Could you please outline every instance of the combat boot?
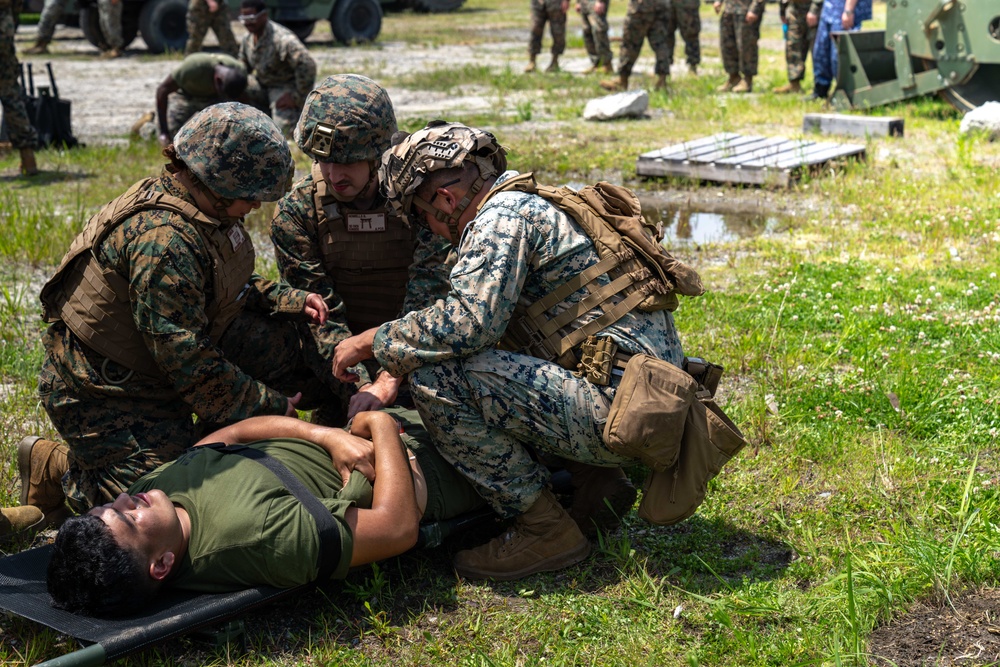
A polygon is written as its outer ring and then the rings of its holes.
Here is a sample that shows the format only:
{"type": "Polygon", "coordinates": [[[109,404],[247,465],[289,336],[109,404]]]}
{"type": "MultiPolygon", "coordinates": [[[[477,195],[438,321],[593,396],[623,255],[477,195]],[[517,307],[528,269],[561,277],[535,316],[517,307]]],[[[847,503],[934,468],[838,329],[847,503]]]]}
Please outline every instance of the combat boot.
{"type": "Polygon", "coordinates": [[[35,55],[48,54],[49,52],[48,48],[49,40],[38,39],[32,47],[26,49],[22,52],[27,55],[35,55]]]}
{"type": "Polygon", "coordinates": [[[611,92],[615,92],[627,90],[629,77],[627,75],[621,74],[618,80],[613,79],[603,80],[599,82],[600,87],[611,92]]]}
{"type": "Polygon", "coordinates": [[[583,71],[582,74],[587,75],[589,75],[595,73],[598,69],[598,64],[596,63],[592,63],[590,67],[583,71]]]}
{"type": "Polygon", "coordinates": [[[0,508],[0,542],[21,534],[26,535],[32,531],[38,531],[44,527],[45,515],[39,508],[32,506],[21,506],[9,508],[0,508]]]}
{"type": "Polygon", "coordinates": [[[116,48],[112,48],[101,52],[99,57],[102,59],[114,59],[118,58],[122,56],[122,51],[116,48]]]}
{"type": "Polygon", "coordinates": [[[661,74],[656,76],[656,81],[654,86],[654,90],[667,90],[667,75],[661,74]]]}
{"type": "Polygon", "coordinates": [[[469,578],[490,578],[500,580],[515,580],[537,572],[558,570],[582,561],[590,554],[590,543],[573,520],[547,488],[538,499],[504,534],[477,548],[457,552],[454,561],[455,569],[461,576],[469,578]]]}
{"type": "Polygon", "coordinates": [[[792,81],[782,86],[776,88],[771,91],[775,94],[780,94],[801,93],[802,91],[800,81],[796,80],[797,81],[792,81]]]}
{"type": "Polygon", "coordinates": [[[611,63],[612,62],[607,62],[602,66],[603,72],[609,74],[613,74],[613,67],[611,63]]]}
{"type": "Polygon", "coordinates": [[[526,73],[531,73],[536,71],[536,55],[530,55],[528,64],[523,71],[526,73]]]}
{"type": "Polygon", "coordinates": [[[68,448],[62,444],[35,436],[27,436],[20,442],[17,449],[19,470],[21,477],[21,505],[32,505],[39,508],[43,513],[48,514],[63,508],[65,500],[62,485],[62,478],[68,470],[68,448]]]}
{"type": "Polygon", "coordinates": [[[748,93],[752,92],[752,85],[753,77],[749,76],[746,76],[737,84],[732,88],[732,93],[748,93]]]}
{"type": "Polygon", "coordinates": [[[688,71],[691,76],[696,76],[698,75],[698,71],[697,66],[696,64],[690,64],[688,67],[688,71]]]}
{"type": "Polygon", "coordinates": [[[732,91],[737,84],[741,82],[741,77],[737,74],[729,75],[729,79],[723,84],[716,88],[716,92],[727,92],[732,91]]]}
{"type": "Polygon", "coordinates": [[[20,167],[21,173],[27,176],[33,176],[39,173],[37,166],[34,150],[31,148],[19,148],[20,156],[20,167]]]}
{"type": "Polygon", "coordinates": [[[619,527],[621,518],[631,510],[637,496],[637,492],[633,484],[621,468],[617,467],[609,468],[568,461],[565,468],[570,472],[573,490],[573,499],[569,513],[584,535],[591,537],[595,535],[598,529],[609,531],[619,527]]]}
{"type": "Polygon", "coordinates": [[[816,83],[814,86],[813,93],[809,97],[810,100],[819,100],[826,101],[829,94],[830,84],[825,85],[816,83]]]}
{"type": "Polygon", "coordinates": [[[151,111],[147,111],[141,115],[139,119],[130,127],[130,135],[139,136],[143,127],[148,123],[155,121],[155,112],[151,111]]]}
{"type": "Polygon", "coordinates": [[[560,71],[560,68],[558,58],[560,58],[556,55],[553,55],[550,63],[546,70],[547,73],[551,73],[560,71]]]}

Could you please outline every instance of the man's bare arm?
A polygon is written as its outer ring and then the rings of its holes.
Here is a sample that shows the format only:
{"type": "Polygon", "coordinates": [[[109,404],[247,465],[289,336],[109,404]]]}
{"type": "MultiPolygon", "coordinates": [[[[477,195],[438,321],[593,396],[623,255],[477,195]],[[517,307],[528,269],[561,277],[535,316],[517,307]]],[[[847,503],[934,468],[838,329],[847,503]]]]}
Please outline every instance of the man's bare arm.
{"type": "Polygon", "coordinates": [[[170,94],[179,90],[179,86],[174,79],[172,75],[168,75],[157,88],[156,93],[156,106],[157,120],[159,127],[159,142],[165,146],[164,141],[169,144],[171,139],[168,126],[167,117],[168,98],[170,94]]]}

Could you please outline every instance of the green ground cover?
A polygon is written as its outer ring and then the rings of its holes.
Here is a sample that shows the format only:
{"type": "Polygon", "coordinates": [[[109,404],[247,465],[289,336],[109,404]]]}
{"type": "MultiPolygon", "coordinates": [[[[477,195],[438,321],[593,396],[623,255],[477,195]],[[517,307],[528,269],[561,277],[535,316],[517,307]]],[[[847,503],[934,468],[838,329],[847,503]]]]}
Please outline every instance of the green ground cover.
{"type": "MultiPolygon", "coordinates": [[[[562,572],[504,584],[458,582],[448,564],[452,551],[489,535],[467,535],[442,548],[404,556],[354,574],[345,583],[250,618],[247,653],[218,653],[187,640],[132,659],[128,664],[189,664],[734,665],[867,664],[871,629],[901,616],[917,600],[946,604],[980,587],[995,587],[1000,576],[996,437],[999,427],[1000,199],[996,185],[1000,148],[979,137],[957,139],[960,115],[934,98],[899,104],[876,111],[906,118],[905,139],[867,139],[868,161],[808,176],[786,192],[635,179],[633,164],[639,152],[721,131],[800,137],[802,113],[821,109],[799,97],[714,95],[713,88],[723,80],[711,7],[704,7],[702,76],[676,72],[668,93],[652,93],[649,119],[597,124],[578,119],[599,79],[566,73],[523,75],[524,49],[498,45],[497,61],[385,78],[389,87],[486,95],[497,102],[490,111],[452,117],[491,128],[511,150],[510,165],[555,182],[609,178],[693,203],[725,200],[781,215],[781,225],[762,236],[677,248],[678,254],[698,268],[710,290],[703,298],[684,300],[676,317],[687,349],[726,366],[720,400],[748,437],[749,445],[714,482],[698,515],[675,527],[650,527],[632,514],[620,532],[603,538],[593,558],[562,572]]],[[[0,502],[14,502],[20,485],[11,467],[14,445],[26,433],[53,434],[32,392],[40,355],[37,291],[87,217],[138,177],[155,172],[160,160],[153,143],[41,153],[42,177],[0,180],[0,372],[4,458],[0,502]]],[[[526,37],[527,4],[497,0],[471,0],[461,12],[448,15],[387,14],[382,39],[445,47],[471,40],[516,40],[526,37]]],[[[14,618],[3,620],[0,661],[22,665],[68,651],[65,640],[14,618]]],[[[780,26],[772,7],[767,8],[758,91],[785,81],[780,26]]],[[[268,210],[252,217],[265,274],[274,271],[265,237],[268,210]]],[[[571,16],[570,57],[583,50],[571,16]]],[[[0,173],[13,173],[16,156],[0,157],[0,173]]],[[[612,4],[612,27],[619,26],[625,3],[612,4]]],[[[404,127],[417,128],[428,118],[404,117],[404,127]]]]}

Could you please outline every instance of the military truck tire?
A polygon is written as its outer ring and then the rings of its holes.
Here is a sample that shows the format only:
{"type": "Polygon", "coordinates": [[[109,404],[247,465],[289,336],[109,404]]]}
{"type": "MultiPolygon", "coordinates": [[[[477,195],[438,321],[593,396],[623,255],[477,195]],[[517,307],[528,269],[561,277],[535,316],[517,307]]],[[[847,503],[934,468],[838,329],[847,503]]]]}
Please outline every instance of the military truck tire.
{"type": "Polygon", "coordinates": [[[378,0],[338,0],[333,9],[330,16],[331,29],[335,38],[342,43],[365,42],[373,41],[378,35],[380,31],[383,14],[381,6],[378,0]]]}
{"type": "Polygon", "coordinates": [[[188,35],[186,28],[186,16],[188,5],[187,0],[148,0],[143,4],[139,19],[139,29],[150,53],[159,54],[169,51],[183,52],[188,35]]]}
{"type": "MultiPolygon", "coordinates": [[[[79,10],[79,26],[88,42],[102,51],[109,49],[100,26],[99,12],[96,3],[88,6],[81,6],[79,10]]],[[[127,3],[123,9],[122,24],[123,48],[127,48],[134,40],[138,30],[138,20],[137,13],[131,10],[133,3],[127,3]]]]}
{"type": "Polygon", "coordinates": [[[317,21],[305,20],[298,20],[296,21],[285,21],[281,22],[284,26],[288,28],[304,43],[314,30],[317,21]]]}
{"type": "Polygon", "coordinates": [[[422,13],[430,13],[449,12],[457,10],[464,4],[465,0],[409,0],[414,11],[422,13]]]}

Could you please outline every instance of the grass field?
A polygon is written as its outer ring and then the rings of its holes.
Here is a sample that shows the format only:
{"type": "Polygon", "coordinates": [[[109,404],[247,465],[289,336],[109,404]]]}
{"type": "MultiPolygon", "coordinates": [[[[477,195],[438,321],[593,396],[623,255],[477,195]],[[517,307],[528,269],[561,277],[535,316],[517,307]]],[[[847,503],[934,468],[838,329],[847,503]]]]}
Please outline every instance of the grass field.
{"type": "MultiPolygon", "coordinates": [[[[724,77],[718,58],[718,23],[705,5],[700,77],[676,67],[669,91],[652,93],[648,119],[596,124],[579,119],[585,102],[598,94],[597,78],[568,73],[524,75],[525,49],[498,46],[496,61],[384,78],[390,88],[490,95],[492,110],[452,118],[492,129],[510,149],[510,166],[557,183],[605,178],[661,193],[694,208],[723,200],[776,216],[782,222],[763,235],[676,248],[676,253],[699,269],[710,292],[684,301],[675,316],[687,350],[726,366],[720,398],[750,443],[711,485],[707,500],[692,519],[670,528],[650,527],[632,514],[620,532],[602,538],[594,556],[576,567],[507,584],[458,581],[448,564],[453,551],[488,535],[467,535],[441,548],[413,553],[353,574],[347,581],[248,618],[246,651],[216,651],[189,639],[134,657],[127,664],[466,665],[868,665],[872,630],[902,618],[915,602],[956,608],[964,597],[996,586],[1000,573],[997,432],[1000,427],[1000,251],[999,147],[978,136],[959,137],[960,114],[932,97],[876,110],[906,119],[905,139],[867,139],[868,161],[811,175],[786,192],[635,179],[634,162],[639,152],[721,131],[800,137],[803,113],[821,108],[798,97],[779,97],[763,92],[786,81],[777,7],[766,10],[757,92],[743,98],[713,93],[724,77]]],[[[0,357],[4,466],[0,471],[0,502],[15,503],[19,487],[12,451],[25,433],[54,434],[33,393],[41,358],[38,290],[86,219],[135,180],[159,169],[156,146],[138,141],[126,147],[97,146],[39,157],[46,174],[31,180],[14,178],[16,155],[0,156],[0,357]]],[[[443,48],[472,40],[527,41],[527,2],[471,0],[460,12],[446,15],[387,14],[380,40],[443,48]]],[[[0,628],[0,661],[30,665],[72,649],[68,641],[29,623],[7,617],[0,628]]],[[[250,220],[265,273],[275,273],[266,239],[268,210],[250,220]]],[[[569,57],[583,57],[576,17],[570,16],[569,57]]],[[[634,82],[651,84],[651,61],[645,52],[634,82]]],[[[620,31],[625,2],[612,3],[612,28],[620,31]]],[[[987,652],[960,664],[996,664],[1000,657],[987,652]]],[[[400,124],[413,130],[429,118],[403,117],[400,124]]]]}

